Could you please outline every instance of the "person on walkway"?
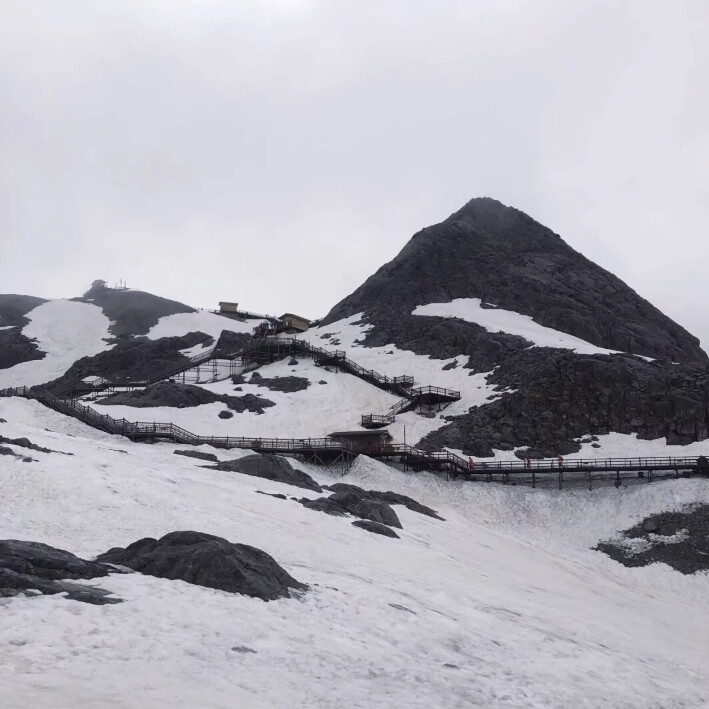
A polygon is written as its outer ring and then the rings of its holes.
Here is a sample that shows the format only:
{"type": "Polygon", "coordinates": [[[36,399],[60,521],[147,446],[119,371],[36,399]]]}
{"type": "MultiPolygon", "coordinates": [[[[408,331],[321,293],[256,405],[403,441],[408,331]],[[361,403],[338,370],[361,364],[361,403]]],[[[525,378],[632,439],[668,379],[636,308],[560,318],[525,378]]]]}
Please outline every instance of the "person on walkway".
{"type": "Polygon", "coordinates": [[[531,459],[528,457],[524,459],[524,465],[525,469],[530,469],[531,467],[531,459]]]}
{"type": "Polygon", "coordinates": [[[559,469],[563,469],[564,467],[564,460],[563,456],[559,453],[558,455],[557,453],[557,460],[559,469]]]}
{"type": "Polygon", "coordinates": [[[475,463],[472,457],[470,457],[468,462],[468,466],[470,471],[474,471],[475,465],[475,463]]]}

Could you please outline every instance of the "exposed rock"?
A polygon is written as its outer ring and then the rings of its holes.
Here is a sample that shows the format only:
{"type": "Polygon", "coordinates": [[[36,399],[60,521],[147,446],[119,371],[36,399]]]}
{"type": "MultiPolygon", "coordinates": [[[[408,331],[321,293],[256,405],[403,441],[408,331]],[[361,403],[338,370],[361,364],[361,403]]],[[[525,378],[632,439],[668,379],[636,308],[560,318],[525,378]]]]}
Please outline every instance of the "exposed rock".
{"type": "Polygon", "coordinates": [[[278,499],[287,500],[287,496],[281,493],[268,493],[257,489],[256,493],[264,495],[273,497],[278,499]]]}
{"type": "Polygon", "coordinates": [[[233,418],[234,415],[232,411],[226,410],[224,410],[219,412],[218,417],[221,419],[229,419],[233,418]]]}
{"type": "Polygon", "coordinates": [[[306,498],[302,498],[297,501],[302,505],[310,509],[323,512],[335,516],[346,516],[347,512],[339,503],[331,497],[325,497],[313,499],[306,498]]]}
{"type": "Polygon", "coordinates": [[[261,376],[254,376],[259,373],[254,372],[251,379],[250,383],[260,387],[265,387],[272,391],[287,392],[297,392],[307,389],[311,383],[308,379],[303,377],[291,376],[271,378],[265,378],[261,376]]]}
{"type": "Polygon", "coordinates": [[[383,524],[399,528],[403,527],[402,526],[395,512],[388,504],[364,497],[352,492],[337,492],[329,497],[338,504],[346,511],[359,518],[366,519],[383,524]]]}
{"type": "Polygon", "coordinates": [[[155,340],[144,338],[123,338],[111,349],[77,360],[62,377],[47,384],[46,388],[58,395],[74,391],[91,390],[83,380],[89,377],[99,377],[116,384],[129,384],[133,382],[144,382],[158,377],[162,377],[168,372],[189,363],[189,359],[180,353],[180,350],[212,342],[212,338],[202,332],[191,332],[184,336],[162,338],[155,340]]]}
{"type": "Polygon", "coordinates": [[[324,385],[328,384],[328,382],[324,380],[320,380],[317,384],[324,385]]]}
{"type": "Polygon", "coordinates": [[[223,538],[201,532],[189,531],[176,531],[168,534],[159,539],[144,538],[124,548],[114,548],[98,557],[100,561],[124,566],[148,575],[174,580],[178,579],[198,585],[246,595],[267,601],[290,596],[291,590],[307,590],[307,586],[291,577],[270,555],[254,547],[230,542],[223,538]]]}
{"type": "Polygon", "coordinates": [[[373,533],[393,538],[400,538],[396,532],[386,525],[368,520],[354,520],[352,525],[366,530],[373,533]]]}
{"type": "MultiPolygon", "coordinates": [[[[664,315],[617,278],[569,247],[559,236],[518,210],[508,207],[493,199],[482,198],[472,200],[442,223],[429,227],[414,235],[396,258],[382,267],[352,294],[335,306],[323,320],[324,325],[364,311],[367,321],[375,325],[372,335],[406,349],[425,332],[446,322],[424,324],[419,332],[410,332],[409,319],[430,320],[410,314],[421,303],[448,302],[457,298],[479,298],[484,302],[530,316],[540,324],[575,336],[604,348],[705,365],[709,362],[697,339],[664,315]]],[[[442,325],[442,346],[453,345],[454,331],[442,325]]],[[[460,348],[470,343],[471,338],[465,337],[454,354],[465,354],[460,348]]]]}
{"type": "Polygon", "coordinates": [[[13,328],[7,329],[0,329],[0,369],[4,369],[12,367],[20,363],[43,359],[47,354],[40,350],[36,342],[30,339],[21,333],[20,328],[13,328]]]}
{"type": "Polygon", "coordinates": [[[68,552],[41,543],[15,540],[0,540],[0,596],[12,596],[27,592],[36,592],[47,595],[66,593],[68,598],[75,600],[96,604],[117,603],[121,600],[111,596],[109,592],[99,588],[70,583],[66,580],[89,579],[107,576],[112,569],[104,564],[83,560],[68,552]]]}
{"type": "Polygon", "coordinates": [[[324,324],[363,312],[362,323],[370,326],[359,346],[384,346],[390,344],[441,360],[465,356],[471,372],[491,372],[487,380],[498,387],[499,397],[461,416],[449,417],[449,424],[417,444],[427,449],[450,447],[476,457],[490,457],[494,449],[509,450],[521,447],[564,453],[579,450],[578,438],[588,434],[635,433],[646,439],[665,438],[670,445],[707,439],[709,415],[707,358],[696,339],[617,279],[570,248],[560,237],[520,212],[489,199],[475,199],[445,221],[417,233],[394,260],[383,267],[329,313],[324,324]],[[580,355],[568,350],[530,347],[531,343],[516,335],[488,332],[483,326],[457,319],[411,315],[420,304],[452,301],[457,298],[479,298],[489,309],[496,306],[532,317],[538,323],[604,348],[659,358],[653,363],[632,356],[580,355]]]}
{"type": "Polygon", "coordinates": [[[664,563],[684,574],[689,574],[709,570],[709,504],[699,504],[678,512],[667,512],[650,516],[637,525],[621,533],[620,538],[599,543],[595,548],[628,567],[645,566],[654,563],[664,563]]]}
{"type": "Polygon", "coordinates": [[[529,457],[571,454],[580,450],[579,440],[586,434],[602,435],[612,431],[635,435],[646,440],[665,438],[668,444],[686,444],[709,437],[709,371],[697,366],[645,361],[631,356],[584,356],[565,351],[538,348],[526,351],[503,361],[487,379],[490,383],[515,390],[491,402],[471,409],[469,413],[447,418],[449,424],[425,437],[418,445],[432,449],[447,447],[460,449],[467,455],[485,457],[491,454],[491,448],[530,447],[529,457]]]}
{"type": "MultiPolygon", "coordinates": [[[[236,472],[279,482],[305,489],[321,492],[322,490],[319,484],[303,471],[293,468],[287,459],[283,457],[269,454],[252,454],[236,460],[226,461],[210,467],[217,470],[236,472]]],[[[258,445],[258,440],[253,442],[258,445]]]]}
{"type": "Polygon", "coordinates": [[[329,489],[334,492],[352,492],[357,495],[389,504],[400,504],[415,512],[441,520],[444,520],[435,510],[420,503],[408,496],[390,491],[385,492],[373,490],[365,490],[356,486],[344,483],[336,483],[329,486],[329,489]]]}
{"type": "MultiPolygon", "coordinates": [[[[55,453],[59,452],[51,449],[34,444],[26,437],[11,439],[0,435],[0,443],[18,446],[27,449],[45,453],[55,453]]],[[[73,455],[72,453],[68,453],[60,452],[65,455],[73,455]]]]}
{"type": "Polygon", "coordinates": [[[214,351],[216,355],[222,356],[231,355],[239,352],[247,346],[251,340],[251,335],[244,333],[239,333],[228,330],[223,330],[218,340],[214,351]]]}
{"type": "Polygon", "coordinates": [[[197,311],[193,308],[181,303],[136,290],[120,290],[107,288],[103,281],[94,281],[92,287],[80,298],[74,299],[83,302],[89,302],[100,307],[111,322],[109,329],[112,334],[117,337],[128,335],[145,335],[158,322],[161,317],[179,313],[192,313],[197,311]]]}
{"type": "Polygon", "coordinates": [[[299,361],[293,357],[289,360],[288,365],[291,366],[295,366],[299,364],[299,361]]]}
{"type": "Polygon", "coordinates": [[[218,458],[215,454],[202,451],[192,450],[176,450],[172,453],[179,455],[197,459],[212,462],[218,462],[218,458]]]}
{"type": "Polygon", "coordinates": [[[40,305],[47,302],[48,300],[32,296],[13,294],[0,294],[0,327],[14,326],[12,327],[22,328],[31,321],[26,317],[29,312],[40,305]]]}
{"type": "Polygon", "coordinates": [[[226,404],[232,411],[239,413],[246,411],[262,413],[263,409],[275,405],[273,401],[250,394],[238,397],[226,395],[219,395],[201,387],[164,381],[160,381],[142,390],[117,393],[101,400],[101,405],[124,405],[140,408],[165,407],[186,408],[218,402],[226,404]]]}
{"type": "MultiPolygon", "coordinates": [[[[403,528],[394,510],[385,502],[373,498],[360,488],[355,486],[343,485],[341,489],[335,492],[328,497],[311,500],[304,498],[299,501],[303,506],[332,515],[340,515],[351,514],[362,519],[398,528],[403,528]]],[[[329,489],[335,489],[334,485],[329,489]]]]}
{"type": "Polygon", "coordinates": [[[453,360],[453,361],[443,365],[442,370],[444,371],[454,369],[458,366],[458,364],[457,360],[453,360]]]}

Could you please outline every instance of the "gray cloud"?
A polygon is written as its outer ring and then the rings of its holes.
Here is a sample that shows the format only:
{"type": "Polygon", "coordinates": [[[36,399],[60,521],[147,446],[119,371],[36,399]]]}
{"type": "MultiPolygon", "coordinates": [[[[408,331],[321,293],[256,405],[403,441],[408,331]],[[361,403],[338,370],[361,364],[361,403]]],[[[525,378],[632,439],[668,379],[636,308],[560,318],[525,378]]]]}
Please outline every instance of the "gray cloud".
{"type": "Polygon", "coordinates": [[[253,309],[320,315],[398,251],[415,231],[448,215],[473,196],[490,195],[530,213],[709,343],[703,292],[709,218],[709,99],[706,88],[708,5],[702,0],[551,1],[499,0],[275,1],[179,0],[30,2],[3,2],[0,29],[0,292],[24,292],[53,297],[77,295],[97,276],[207,307],[231,298],[253,309]]]}

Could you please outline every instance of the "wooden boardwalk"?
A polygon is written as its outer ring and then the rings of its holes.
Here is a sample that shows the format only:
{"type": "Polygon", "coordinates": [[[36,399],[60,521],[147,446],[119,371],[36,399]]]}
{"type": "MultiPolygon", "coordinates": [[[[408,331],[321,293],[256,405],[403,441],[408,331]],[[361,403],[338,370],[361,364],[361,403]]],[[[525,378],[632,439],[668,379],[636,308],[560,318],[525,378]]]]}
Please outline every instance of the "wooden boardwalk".
{"type": "MultiPolygon", "coordinates": [[[[373,458],[392,461],[401,464],[405,470],[445,472],[447,478],[518,485],[565,487],[571,485],[615,484],[619,486],[630,481],[652,481],[661,477],[686,477],[697,474],[705,476],[709,475],[709,461],[704,457],[661,457],[568,459],[561,465],[554,459],[484,462],[473,462],[448,451],[427,451],[402,443],[391,443],[358,451],[373,458]]],[[[324,437],[306,438],[273,438],[226,436],[200,436],[172,423],[131,421],[114,418],[76,400],[61,399],[41,389],[22,387],[0,391],[0,397],[16,396],[34,400],[61,413],[71,416],[97,429],[138,441],[153,442],[163,440],[189,445],[207,445],[225,449],[236,448],[296,456],[311,462],[348,469],[357,454],[346,442],[324,437]]]]}

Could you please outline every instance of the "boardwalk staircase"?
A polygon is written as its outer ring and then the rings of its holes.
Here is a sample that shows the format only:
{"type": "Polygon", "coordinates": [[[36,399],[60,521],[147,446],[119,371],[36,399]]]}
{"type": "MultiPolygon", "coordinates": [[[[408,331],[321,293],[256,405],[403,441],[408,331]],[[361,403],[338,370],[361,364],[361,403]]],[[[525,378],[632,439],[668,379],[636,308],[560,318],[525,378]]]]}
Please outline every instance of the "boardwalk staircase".
{"type": "Polygon", "coordinates": [[[386,414],[363,414],[361,418],[361,426],[368,429],[378,429],[395,422],[395,415],[419,408],[426,407],[430,410],[435,405],[439,411],[453,402],[461,399],[460,391],[450,390],[439,387],[426,386],[408,389],[405,397],[394,404],[386,414]]]}
{"type": "Polygon", "coordinates": [[[101,380],[85,383],[66,394],[75,397],[101,393],[110,393],[144,388],[160,381],[179,380],[183,383],[208,383],[222,380],[239,373],[250,366],[267,364],[291,356],[306,356],[312,358],[318,366],[333,367],[338,371],[344,371],[360,378],[379,388],[409,399],[414,380],[412,376],[406,375],[390,377],[371,369],[366,369],[347,357],[346,352],[341,350],[328,350],[314,346],[307,342],[296,338],[275,336],[257,339],[235,352],[212,349],[195,355],[182,364],[152,378],[144,380],[120,379],[111,381],[101,380]]]}
{"type": "MultiPolygon", "coordinates": [[[[401,443],[374,444],[370,449],[357,451],[374,458],[395,460],[414,471],[435,470],[445,472],[448,477],[463,477],[469,480],[499,481],[505,484],[527,484],[535,487],[544,478],[558,480],[559,489],[566,482],[587,481],[590,489],[594,481],[612,479],[618,487],[628,478],[652,480],[654,475],[672,474],[676,477],[697,474],[709,477],[709,462],[706,457],[639,458],[572,460],[561,463],[553,459],[484,462],[468,460],[447,450],[426,451],[401,443]]],[[[314,463],[330,465],[340,464],[344,473],[348,469],[356,455],[347,441],[325,438],[291,439],[197,435],[171,423],[147,422],[133,422],[98,413],[95,409],[74,399],[62,399],[39,387],[0,389],[0,397],[21,397],[37,401],[50,409],[75,418],[98,430],[127,437],[134,441],[154,442],[163,440],[181,444],[200,445],[206,444],[223,449],[238,448],[296,456],[314,463]]]]}

